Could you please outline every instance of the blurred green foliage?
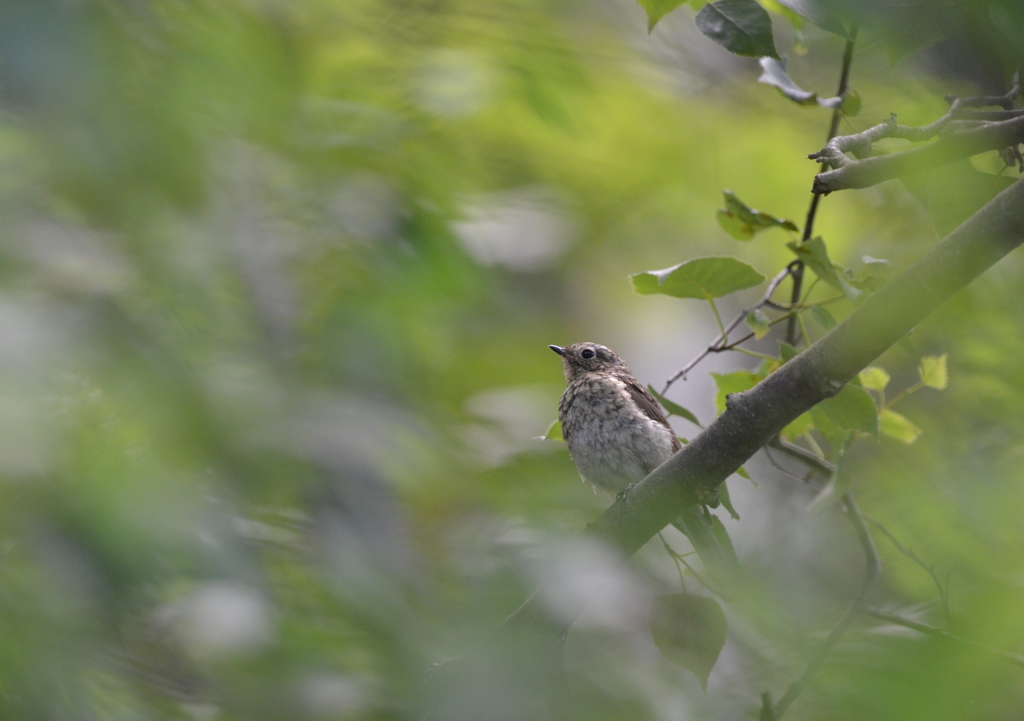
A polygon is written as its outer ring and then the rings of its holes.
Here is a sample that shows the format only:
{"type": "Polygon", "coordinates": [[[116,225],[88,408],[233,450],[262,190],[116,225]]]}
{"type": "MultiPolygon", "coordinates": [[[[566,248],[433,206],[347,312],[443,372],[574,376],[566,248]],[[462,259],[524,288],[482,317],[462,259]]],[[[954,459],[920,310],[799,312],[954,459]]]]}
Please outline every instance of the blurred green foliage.
{"type": "MultiPolygon", "coordinates": [[[[643,10],[631,0],[82,0],[4,0],[0,15],[0,501],[0,710],[13,719],[264,718],[425,719],[428,666],[476,647],[543,580],[555,618],[563,595],[584,594],[592,603],[564,644],[568,698],[557,714],[569,719],[733,719],[757,712],[761,690],[782,693],[854,593],[862,559],[835,508],[806,514],[812,491],[761,461],[731,493],[743,520],[726,522],[757,592],[726,607],[731,631],[707,687],[660,656],[645,628],[651,597],[680,590],[675,565],[654,543],[631,564],[573,539],[607,503],[581,484],[561,443],[539,440],[554,418],[562,380],[548,344],[595,340],[616,348],[655,387],[718,333],[703,302],[635,296],[627,275],[708,255],[736,255],[770,278],[793,259],[780,229],[739,245],[715,221],[723,187],[778,217],[804,218],[814,166],[804,158],[822,144],[830,110],[797,106],[757,81],[757,61],[737,60],[695,31],[691,6],[666,15],[649,38],[643,10]]],[[[927,571],[879,536],[885,571],[871,603],[1006,651],[1023,651],[1024,345],[1021,258],[1011,256],[878,362],[891,376],[890,395],[915,384],[920,356],[948,353],[949,389],[916,392],[899,410],[920,436],[911,446],[885,435],[851,449],[845,467],[865,511],[937,571],[948,610],[927,571]]],[[[1022,707],[1023,673],[997,656],[863,618],[791,712],[792,718],[1008,718],[1022,707]]],[[[834,261],[859,269],[864,254],[904,267],[1007,182],[964,166],[931,178],[916,196],[897,183],[826,199],[816,226],[834,261]],[[970,199],[948,212],[969,183],[970,199]]],[[[898,112],[902,122],[926,123],[941,114],[945,92],[1004,91],[988,55],[964,70],[919,51],[890,73],[886,39],[866,32],[852,80],[864,103],[856,130],[898,112]]],[[[481,654],[475,682],[447,718],[535,718],[507,647],[481,654]]],[[[830,96],[844,40],[808,25],[797,35],[774,15],[779,52],[809,44],[786,68],[798,85],[830,96]]],[[[680,400],[706,423],[714,413],[709,382],[680,400]]],[[[752,370],[752,359],[724,357],[693,372],[752,370]]],[[[1004,31],[1014,4],[986,3],[985,15],[1004,31]]],[[[1004,32],[993,46],[1004,56],[1018,50],[1019,33],[1004,32]]],[[[760,298],[756,288],[740,294],[733,310],[760,298]]],[[[845,299],[828,308],[840,321],[852,306],[845,299]]],[[[777,354],[772,333],[753,346],[777,354]]]]}

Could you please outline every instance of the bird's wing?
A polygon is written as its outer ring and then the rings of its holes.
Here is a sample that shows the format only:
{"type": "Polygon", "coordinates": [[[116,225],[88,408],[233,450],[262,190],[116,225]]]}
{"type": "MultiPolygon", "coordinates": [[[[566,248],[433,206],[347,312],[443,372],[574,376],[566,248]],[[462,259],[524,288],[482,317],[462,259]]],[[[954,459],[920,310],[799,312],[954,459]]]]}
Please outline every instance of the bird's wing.
{"type": "Polygon", "coordinates": [[[672,430],[673,450],[679,450],[682,446],[658,403],[648,390],[641,385],[634,377],[630,376],[618,378],[623,382],[633,401],[636,405],[646,416],[672,430]]]}

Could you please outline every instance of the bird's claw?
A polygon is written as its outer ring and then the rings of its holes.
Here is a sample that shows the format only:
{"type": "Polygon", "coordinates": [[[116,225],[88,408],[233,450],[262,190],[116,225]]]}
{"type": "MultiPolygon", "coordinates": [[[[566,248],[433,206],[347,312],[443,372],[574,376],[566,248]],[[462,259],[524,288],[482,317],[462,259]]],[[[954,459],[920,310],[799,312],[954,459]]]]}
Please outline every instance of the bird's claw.
{"type": "Polygon", "coordinates": [[[625,496],[629,494],[637,485],[635,482],[630,484],[616,495],[616,501],[620,500],[625,496]]]}

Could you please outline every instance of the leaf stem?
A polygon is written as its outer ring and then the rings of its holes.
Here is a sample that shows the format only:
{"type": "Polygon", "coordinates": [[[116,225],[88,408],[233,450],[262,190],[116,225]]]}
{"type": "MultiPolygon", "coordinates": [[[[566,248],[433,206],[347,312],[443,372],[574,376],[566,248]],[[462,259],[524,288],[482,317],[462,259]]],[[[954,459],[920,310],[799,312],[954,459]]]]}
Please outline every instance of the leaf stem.
{"type": "Polygon", "coordinates": [[[906,397],[919,390],[924,387],[924,382],[918,382],[918,383],[905,389],[892,398],[890,401],[882,406],[881,410],[885,410],[891,407],[906,397]]]}
{"type": "Polygon", "coordinates": [[[721,335],[719,344],[723,345],[728,343],[728,335],[714,300],[709,298],[708,301],[713,313],[721,335]]]}

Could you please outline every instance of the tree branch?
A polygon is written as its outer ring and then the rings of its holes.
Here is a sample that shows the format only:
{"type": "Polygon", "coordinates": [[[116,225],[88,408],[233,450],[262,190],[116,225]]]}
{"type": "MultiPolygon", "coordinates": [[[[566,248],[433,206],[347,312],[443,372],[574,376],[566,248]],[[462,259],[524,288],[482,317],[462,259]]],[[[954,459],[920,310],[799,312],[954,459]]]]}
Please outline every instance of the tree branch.
{"type": "Polygon", "coordinates": [[[838,190],[864,188],[895,178],[926,170],[990,150],[997,150],[1024,142],[1024,115],[1012,119],[996,122],[979,121],[975,127],[948,133],[929,145],[891,154],[857,160],[851,158],[845,153],[868,154],[874,141],[884,137],[902,137],[910,139],[924,139],[916,136],[929,128],[913,128],[896,124],[894,119],[858,134],[834,139],[826,148],[808,157],[831,164],[836,169],[817,174],[811,192],[824,195],[838,190]]]}
{"type": "Polygon", "coordinates": [[[886,180],[925,170],[989,150],[1000,150],[1024,142],[1024,115],[1012,105],[1021,94],[1020,75],[1016,73],[1009,91],[1004,96],[963,98],[947,97],[951,107],[941,118],[923,127],[899,125],[894,114],[887,121],[856,134],[832,138],[824,148],[808,157],[824,164],[826,170],[815,177],[812,192],[822,195],[838,190],[870,187],[886,180]],[[871,158],[873,143],[884,138],[902,138],[918,143],[942,134],[938,141],[927,146],[871,158]],[[1003,111],[981,111],[972,109],[993,106],[1003,107],[1003,111]]]}

